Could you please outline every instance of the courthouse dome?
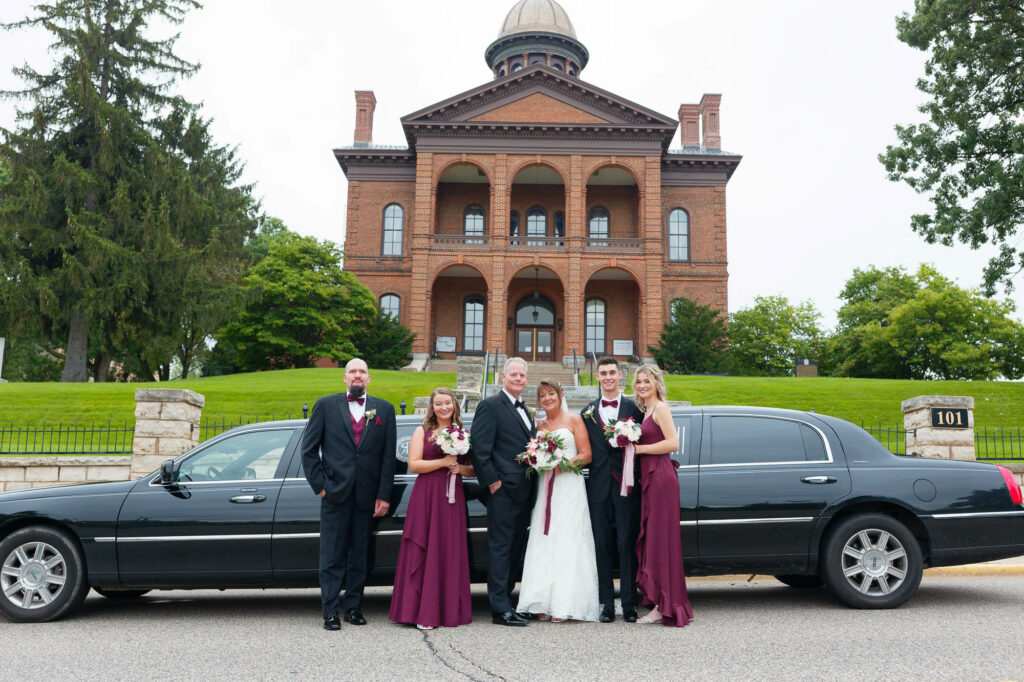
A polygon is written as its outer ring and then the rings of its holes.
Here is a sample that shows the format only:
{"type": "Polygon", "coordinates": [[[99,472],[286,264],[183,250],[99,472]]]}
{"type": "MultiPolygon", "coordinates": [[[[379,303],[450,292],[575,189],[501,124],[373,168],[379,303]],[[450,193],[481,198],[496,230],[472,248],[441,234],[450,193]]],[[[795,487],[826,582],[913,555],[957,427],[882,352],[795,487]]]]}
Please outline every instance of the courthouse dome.
{"type": "Polygon", "coordinates": [[[507,14],[497,38],[485,51],[485,59],[496,77],[500,78],[534,64],[543,64],[576,77],[590,59],[587,49],[577,38],[575,30],[567,13],[555,0],[519,0],[507,14]]]}
{"type": "Polygon", "coordinates": [[[518,33],[539,31],[566,35],[575,39],[576,33],[566,12],[555,0],[521,0],[508,12],[499,34],[499,38],[518,33]]]}

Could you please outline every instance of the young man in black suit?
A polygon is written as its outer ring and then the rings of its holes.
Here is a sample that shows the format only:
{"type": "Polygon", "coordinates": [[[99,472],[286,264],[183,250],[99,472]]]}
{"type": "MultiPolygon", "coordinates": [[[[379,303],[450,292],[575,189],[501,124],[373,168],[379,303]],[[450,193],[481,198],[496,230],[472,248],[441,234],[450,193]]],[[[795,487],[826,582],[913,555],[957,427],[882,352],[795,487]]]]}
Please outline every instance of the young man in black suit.
{"type": "Polygon", "coordinates": [[[323,397],[316,401],[302,437],[301,453],[304,472],[313,490],[321,499],[319,578],[322,596],[324,629],[340,630],[339,599],[343,576],[345,580],[344,620],[357,625],[367,624],[360,608],[366,577],[371,517],[382,517],[387,513],[394,475],[396,440],[396,422],[394,409],[389,402],[365,394],[370,377],[366,363],[357,357],[346,365],[344,377],[348,392],[323,397]]]}
{"type": "Polygon", "coordinates": [[[494,623],[510,626],[526,626],[527,618],[515,612],[511,599],[511,593],[514,587],[513,566],[521,559],[529,520],[532,485],[525,477],[525,469],[515,457],[526,450],[527,441],[536,434],[536,427],[520,395],[527,385],[527,364],[522,358],[514,357],[506,361],[501,378],[503,391],[482,401],[476,408],[471,429],[471,456],[479,482],[488,488],[490,495],[487,504],[488,542],[488,594],[494,623]]]}
{"type": "Polygon", "coordinates": [[[638,425],[642,422],[643,414],[634,401],[626,398],[619,390],[619,383],[622,376],[617,360],[611,356],[600,358],[597,363],[597,372],[601,387],[601,397],[586,406],[581,413],[587,430],[593,458],[589,466],[589,476],[586,483],[598,567],[599,597],[602,604],[601,622],[612,622],[615,618],[612,567],[617,553],[620,572],[620,588],[624,619],[629,622],[637,622],[636,580],[637,564],[636,547],[640,517],[640,494],[638,477],[634,477],[635,483],[625,497],[620,493],[625,449],[611,446],[603,433],[604,427],[612,420],[633,418],[638,425]]]}

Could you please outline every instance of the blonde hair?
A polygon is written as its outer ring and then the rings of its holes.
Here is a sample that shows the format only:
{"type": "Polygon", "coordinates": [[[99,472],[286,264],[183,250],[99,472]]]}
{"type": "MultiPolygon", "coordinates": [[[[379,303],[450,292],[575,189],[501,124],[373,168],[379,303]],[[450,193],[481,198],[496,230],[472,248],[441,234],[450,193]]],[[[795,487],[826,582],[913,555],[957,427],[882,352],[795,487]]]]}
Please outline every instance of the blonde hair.
{"type": "Polygon", "coordinates": [[[445,395],[451,397],[453,402],[454,410],[451,418],[452,424],[461,428],[463,426],[460,413],[459,403],[453,391],[444,387],[438,387],[431,393],[427,410],[427,414],[422,423],[423,428],[428,432],[433,431],[439,428],[438,420],[434,408],[434,400],[437,395],[445,395]]]}
{"type": "Polygon", "coordinates": [[[657,399],[663,401],[667,401],[667,389],[663,377],[663,372],[657,365],[649,364],[639,366],[633,378],[632,387],[634,398],[639,405],[641,410],[646,410],[646,402],[638,398],[636,392],[636,382],[640,374],[646,374],[651,381],[655,388],[657,399]]]}

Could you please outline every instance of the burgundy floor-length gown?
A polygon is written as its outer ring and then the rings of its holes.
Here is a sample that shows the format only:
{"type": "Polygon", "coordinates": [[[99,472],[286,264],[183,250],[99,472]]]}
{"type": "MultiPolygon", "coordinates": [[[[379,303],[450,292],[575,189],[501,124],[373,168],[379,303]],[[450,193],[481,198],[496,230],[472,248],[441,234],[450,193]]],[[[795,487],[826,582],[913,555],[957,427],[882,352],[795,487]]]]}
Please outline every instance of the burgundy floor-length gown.
{"type": "MultiPolygon", "coordinates": [[[[454,503],[449,503],[447,496],[448,468],[417,475],[410,497],[399,553],[389,619],[397,623],[451,627],[471,623],[472,616],[467,541],[466,507],[461,477],[457,475],[454,503]]],[[[423,460],[435,460],[444,456],[439,447],[430,441],[428,432],[424,437],[423,460]]]]}
{"type": "MultiPolygon", "coordinates": [[[[637,548],[639,562],[637,585],[643,593],[643,604],[648,607],[657,606],[664,625],[680,627],[687,625],[693,618],[693,611],[687,593],[681,545],[680,526],[680,489],[676,471],[669,454],[655,455],[637,455],[640,471],[641,497],[641,517],[637,548]]],[[[664,440],[664,434],[651,416],[642,422],[639,444],[652,444],[664,440]]]]}

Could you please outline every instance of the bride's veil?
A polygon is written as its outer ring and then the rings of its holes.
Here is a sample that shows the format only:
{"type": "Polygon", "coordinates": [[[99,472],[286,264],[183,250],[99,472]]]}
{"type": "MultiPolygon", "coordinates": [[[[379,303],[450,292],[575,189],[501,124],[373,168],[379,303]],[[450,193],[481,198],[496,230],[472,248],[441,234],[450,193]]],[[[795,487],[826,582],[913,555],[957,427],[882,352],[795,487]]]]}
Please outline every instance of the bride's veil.
{"type": "Polygon", "coordinates": [[[563,413],[568,415],[569,413],[569,409],[567,401],[563,393],[561,404],[561,409],[563,413]]]}

